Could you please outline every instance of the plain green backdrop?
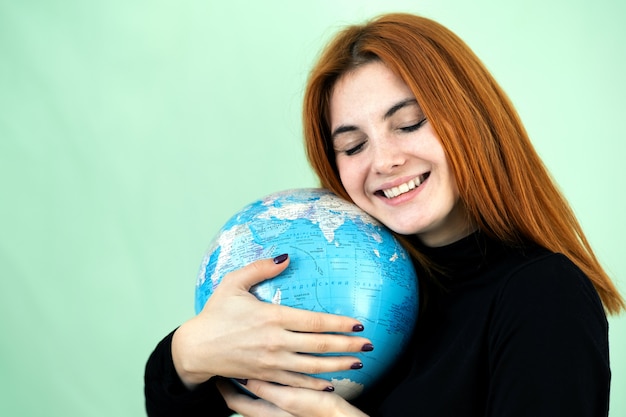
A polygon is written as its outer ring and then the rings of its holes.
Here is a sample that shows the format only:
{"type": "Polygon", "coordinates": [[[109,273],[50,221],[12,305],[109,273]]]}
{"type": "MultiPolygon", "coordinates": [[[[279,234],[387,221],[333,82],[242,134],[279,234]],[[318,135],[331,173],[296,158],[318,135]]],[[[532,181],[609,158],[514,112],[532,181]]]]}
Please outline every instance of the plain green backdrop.
{"type": "MultiPolygon", "coordinates": [[[[144,416],[142,371],[149,353],[162,337],[192,315],[195,277],[204,249],[223,222],[245,204],[272,191],[317,185],[303,155],[300,121],[301,98],[307,73],[321,46],[339,27],[388,11],[409,11],[437,19],[458,33],[476,51],[512,98],[545,162],[571,202],[600,259],[626,294],[626,260],[621,239],[626,229],[622,176],[626,154],[624,123],[626,88],[626,7],[621,0],[534,0],[292,1],[136,0],[0,0],[0,416],[144,416]]],[[[613,378],[611,417],[626,417],[626,315],[610,318],[613,378]]]]}

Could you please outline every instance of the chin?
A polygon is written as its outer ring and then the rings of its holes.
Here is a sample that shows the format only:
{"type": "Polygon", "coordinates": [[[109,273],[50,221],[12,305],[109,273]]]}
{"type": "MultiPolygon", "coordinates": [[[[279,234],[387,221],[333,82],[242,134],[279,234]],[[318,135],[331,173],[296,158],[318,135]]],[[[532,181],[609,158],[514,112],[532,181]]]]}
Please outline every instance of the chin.
{"type": "Polygon", "coordinates": [[[384,223],[387,228],[398,234],[403,235],[414,235],[418,234],[420,229],[415,227],[411,227],[407,225],[397,225],[384,223]]]}

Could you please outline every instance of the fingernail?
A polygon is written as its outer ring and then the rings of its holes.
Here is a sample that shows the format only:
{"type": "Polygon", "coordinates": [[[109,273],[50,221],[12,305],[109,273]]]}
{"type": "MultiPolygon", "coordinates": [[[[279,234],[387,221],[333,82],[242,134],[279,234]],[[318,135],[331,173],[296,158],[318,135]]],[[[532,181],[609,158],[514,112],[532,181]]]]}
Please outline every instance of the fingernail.
{"type": "Polygon", "coordinates": [[[288,256],[289,255],[285,253],[275,257],[273,260],[274,263],[276,264],[280,264],[287,260],[288,256]]]}
{"type": "Polygon", "coordinates": [[[363,363],[360,362],[356,362],[351,365],[351,369],[353,369],[354,370],[363,368],[363,363]]]}
{"type": "Polygon", "coordinates": [[[352,329],[354,333],[355,332],[362,332],[364,330],[364,326],[360,324],[356,324],[358,325],[354,325],[352,329]]]}
{"type": "Polygon", "coordinates": [[[367,352],[375,350],[373,344],[369,343],[367,343],[362,346],[361,351],[367,352]]]}
{"type": "Polygon", "coordinates": [[[239,379],[235,378],[234,380],[240,384],[243,385],[247,385],[248,380],[246,379],[239,379]]]}
{"type": "Polygon", "coordinates": [[[329,386],[325,388],[324,391],[327,392],[334,392],[335,390],[334,386],[329,386]]]}

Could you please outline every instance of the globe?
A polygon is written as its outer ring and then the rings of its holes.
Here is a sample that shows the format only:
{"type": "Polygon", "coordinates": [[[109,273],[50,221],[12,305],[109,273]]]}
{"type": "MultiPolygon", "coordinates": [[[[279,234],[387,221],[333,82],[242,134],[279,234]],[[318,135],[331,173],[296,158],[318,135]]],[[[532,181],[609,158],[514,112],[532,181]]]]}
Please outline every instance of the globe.
{"type": "Polygon", "coordinates": [[[250,204],[238,212],[224,225],[211,242],[202,261],[196,282],[195,309],[197,314],[226,274],[256,260],[289,253],[291,263],[282,274],[252,287],[251,292],[260,300],[292,307],[353,317],[364,325],[363,336],[370,339],[375,347],[373,352],[349,353],[358,357],[363,364],[361,369],[319,374],[314,376],[331,380],[336,393],[349,400],[357,397],[375,384],[393,364],[409,342],[418,312],[418,282],[410,257],[393,235],[383,225],[356,206],[326,190],[313,188],[288,190],[272,194],[250,204]]]}

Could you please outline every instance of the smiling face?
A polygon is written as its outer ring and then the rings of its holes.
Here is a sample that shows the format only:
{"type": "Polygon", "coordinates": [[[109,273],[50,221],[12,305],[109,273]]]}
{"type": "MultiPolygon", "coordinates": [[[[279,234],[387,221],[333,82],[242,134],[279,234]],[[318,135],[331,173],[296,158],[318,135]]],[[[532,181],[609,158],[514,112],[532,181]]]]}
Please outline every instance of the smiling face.
{"type": "Polygon", "coordinates": [[[430,123],[424,115],[413,94],[406,84],[382,63],[374,61],[342,76],[335,85],[330,99],[330,125],[337,166],[343,186],[356,204],[395,232],[406,235],[417,234],[421,241],[428,246],[441,246],[455,241],[471,233],[474,229],[460,201],[455,179],[443,148],[430,123]]]}

